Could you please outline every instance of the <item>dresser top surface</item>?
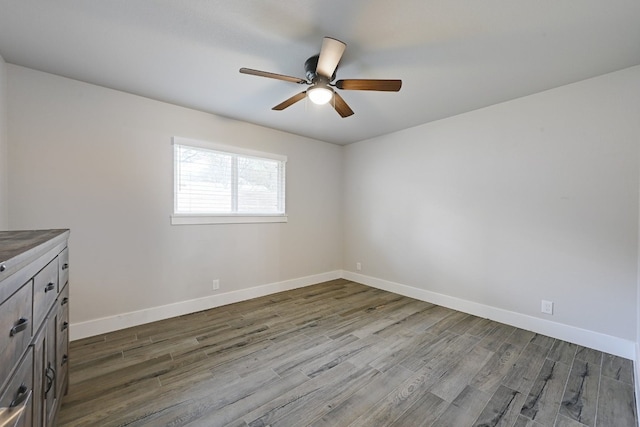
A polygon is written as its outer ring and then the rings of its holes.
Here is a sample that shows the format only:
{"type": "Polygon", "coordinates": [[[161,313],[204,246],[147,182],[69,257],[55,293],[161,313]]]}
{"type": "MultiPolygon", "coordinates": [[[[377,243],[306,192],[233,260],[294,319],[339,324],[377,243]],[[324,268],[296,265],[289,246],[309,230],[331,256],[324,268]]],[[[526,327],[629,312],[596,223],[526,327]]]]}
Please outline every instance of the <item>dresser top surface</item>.
{"type": "Polygon", "coordinates": [[[65,229],[51,229],[47,230],[36,230],[14,231],[0,231],[0,263],[5,263],[45,243],[58,236],[69,232],[65,229]]]}

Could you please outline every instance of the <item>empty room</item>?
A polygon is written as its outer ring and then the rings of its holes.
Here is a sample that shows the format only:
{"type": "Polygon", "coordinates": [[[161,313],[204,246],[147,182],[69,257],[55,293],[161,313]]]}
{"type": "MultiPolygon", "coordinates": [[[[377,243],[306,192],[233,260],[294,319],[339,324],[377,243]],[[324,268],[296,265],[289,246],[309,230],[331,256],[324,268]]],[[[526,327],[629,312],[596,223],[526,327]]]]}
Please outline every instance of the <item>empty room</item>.
{"type": "Polygon", "coordinates": [[[82,1],[0,0],[0,328],[0,426],[229,426],[638,427],[640,331],[640,4],[637,0],[512,2],[506,0],[470,1],[150,0],[82,1]]]}

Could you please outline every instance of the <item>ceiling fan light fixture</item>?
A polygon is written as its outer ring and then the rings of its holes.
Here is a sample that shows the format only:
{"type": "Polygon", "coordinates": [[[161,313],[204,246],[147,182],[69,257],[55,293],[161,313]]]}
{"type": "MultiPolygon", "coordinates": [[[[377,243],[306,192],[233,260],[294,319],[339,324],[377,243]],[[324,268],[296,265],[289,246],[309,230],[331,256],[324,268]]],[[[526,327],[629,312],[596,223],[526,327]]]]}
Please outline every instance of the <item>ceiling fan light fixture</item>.
{"type": "Polygon", "coordinates": [[[321,85],[319,86],[315,86],[307,90],[307,95],[312,102],[318,105],[323,105],[328,103],[333,97],[333,90],[326,86],[321,85]]]}

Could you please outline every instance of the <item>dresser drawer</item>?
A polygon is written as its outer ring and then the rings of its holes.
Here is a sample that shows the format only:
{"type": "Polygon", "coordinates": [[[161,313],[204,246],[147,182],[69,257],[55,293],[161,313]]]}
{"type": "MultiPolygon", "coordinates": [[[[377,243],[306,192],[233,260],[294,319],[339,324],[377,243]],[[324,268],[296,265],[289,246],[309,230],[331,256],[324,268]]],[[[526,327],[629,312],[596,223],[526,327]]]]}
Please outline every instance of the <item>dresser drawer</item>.
{"type": "Polygon", "coordinates": [[[69,252],[67,247],[59,254],[58,258],[59,274],[58,273],[59,281],[58,285],[60,291],[67,284],[69,276],[69,252]]]}
{"type": "Polygon", "coordinates": [[[28,346],[32,336],[33,317],[31,307],[32,290],[31,281],[29,281],[7,300],[0,305],[0,334],[3,338],[2,340],[3,346],[0,347],[0,387],[20,358],[28,346]]]}
{"type": "Polygon", "coordinates": [[[59,333],[68,334],[69,322],[69,287],[67,286],[62,289],[59,295],[58,300],[58,315],[59,333]]]}
{"type": "Polygon", "coordinates": [[[33,309],[34,327],[39,326],[54,303],[57,297],[58,287],[58,260],[56,257],[33,278],[33,309]]]}
{"type": "Polygon", "coordinates": [[[14,374],[5,388],[0,394],[0,406],[2,413],[0,416],[0,424],[4,415],[5,419],[11,419],[16,418],[16,421],[12,421],[11,426],[30,427],[32,424],[33,370],[33,354],[30,347],[14,374]]]}

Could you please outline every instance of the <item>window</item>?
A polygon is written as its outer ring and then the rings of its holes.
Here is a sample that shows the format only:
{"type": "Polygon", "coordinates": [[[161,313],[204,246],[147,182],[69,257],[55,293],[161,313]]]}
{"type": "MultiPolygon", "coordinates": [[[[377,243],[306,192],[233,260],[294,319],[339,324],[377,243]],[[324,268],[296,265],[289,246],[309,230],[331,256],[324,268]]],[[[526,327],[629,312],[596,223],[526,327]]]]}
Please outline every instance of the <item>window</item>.
{"type": "Polygon", "coordinates": [[[201,141],[197,141],[174,137],[174,212],[172,216],[172,224],[237,223],[260,222],[286,222],[285,201],[285,156],[243,149],[201,141]]]}

